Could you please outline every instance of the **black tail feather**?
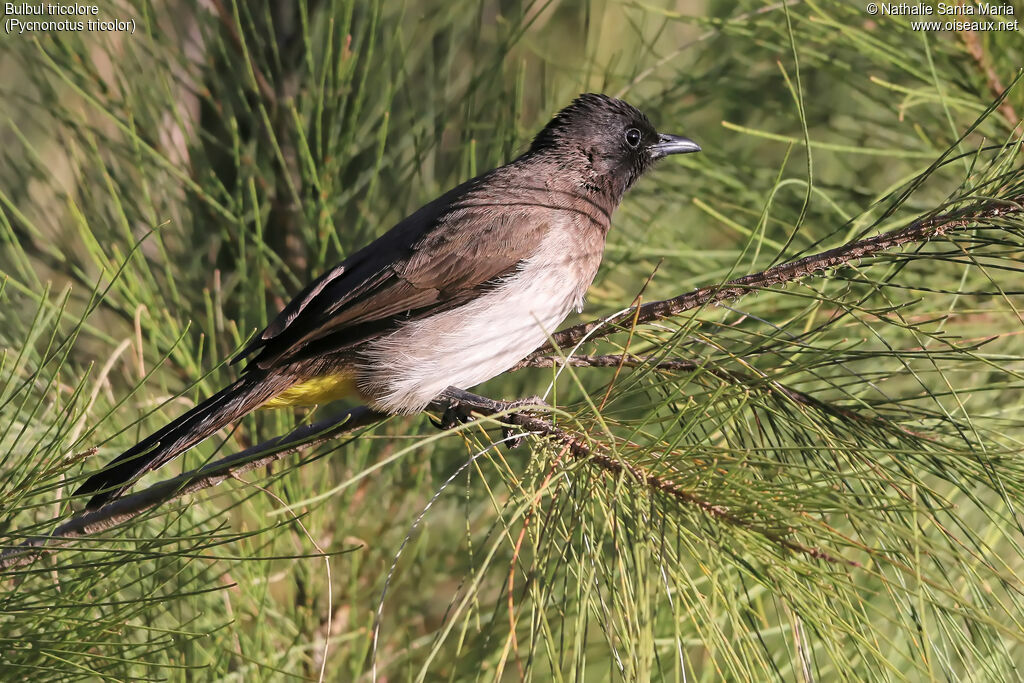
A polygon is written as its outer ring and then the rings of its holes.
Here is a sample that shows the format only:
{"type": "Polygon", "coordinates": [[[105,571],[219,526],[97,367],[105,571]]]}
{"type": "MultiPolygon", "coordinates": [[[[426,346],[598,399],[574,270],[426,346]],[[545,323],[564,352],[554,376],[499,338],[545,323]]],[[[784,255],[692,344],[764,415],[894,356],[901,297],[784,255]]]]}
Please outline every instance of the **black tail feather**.
{"type": "Polygon", "coordinates": [[[145,473],[160,467],[209,436],[227,424],[245,415],[290,384],[275,378],[246,376],[209,398],[119,455],[102,470],[91,476],[76,490],[74,495],[94,494],[87,503],[87,509],[94,509],[119,496],[136,480],[145,473]]]}

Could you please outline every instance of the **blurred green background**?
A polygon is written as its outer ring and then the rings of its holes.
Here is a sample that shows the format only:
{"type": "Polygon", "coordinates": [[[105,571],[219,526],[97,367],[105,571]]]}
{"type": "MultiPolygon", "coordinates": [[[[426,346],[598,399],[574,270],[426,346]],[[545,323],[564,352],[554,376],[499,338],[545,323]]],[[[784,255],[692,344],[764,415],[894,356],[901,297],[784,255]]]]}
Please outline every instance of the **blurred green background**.
{"type": "MultiPolygon", "coordinates": [[[[940,240],[618,335],[580,351],[677,357],[698,362],[697,372],[604,368],[528,369],[489,381],[478,392],[509,399],[547,391],[562,427],[584,434],[593,447],[692,491],[691,505],[565,455],[539,438],[516,450],[490,446],[496,430],[442,434],[423,417],[400,419],[287,458],[272,468],[162,508],[6,574],[0,597],[0,668],[5,678],[229,680],[1010,680],[1020,677],[1023,471],[1021,467],[1021,220],[1008,218],[940,240]],[[793,551],[794,543],[855,564],[793,551]],[[794,402],[790,388],[815,399],[794,402]]],[[[619,211],[582,321],[648,301],[715,284],[937,211],[1021,195],[1018,148],[1024,89],[1014,86],[1024,51],[1021,31],[917,31],[908,17],[869,15],[860,2],[607,2],[479,0],[247,2],[208,1],[99,4],[100,19],[135,19],[135,34],[40,31],[0,38],[0,521],[5,547],[46,532],[81,506],[68,500],[74,481],[237,376],[223,361],[310,279],[445,190],[526,150],[533,134],[580,91],[606,92],[634,103],[662,130],[698,140],[704,153],[666,161],[632,190],[619,211]]],[[[248,418],[185,457],[190,467],[281,433],[308,414],[266,412],[248,418]]]]}

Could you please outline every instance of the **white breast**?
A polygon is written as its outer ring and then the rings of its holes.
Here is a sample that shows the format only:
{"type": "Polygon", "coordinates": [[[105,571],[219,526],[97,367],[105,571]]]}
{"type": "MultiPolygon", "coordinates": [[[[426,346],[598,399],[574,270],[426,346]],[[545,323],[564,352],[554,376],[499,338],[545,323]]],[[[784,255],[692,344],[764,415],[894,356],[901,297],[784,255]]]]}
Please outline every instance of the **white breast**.
{"type": "MultiPolygon", "coordinates": [[[[468,389],[507,370],[546,341],[574,307],[582,307],[582,298],[596,273],[601,254],[580,254],[578,240],[571,240],[567,232],[556,231],[543,243],[538,251],[494,289],[459,307],[404,324],[396,331],[370,344],[363,355],[366,361],[359,366],[359,384],[363,394],[372,397],[373,408],[393,413],[411,414],[423,410],[431,400],[449,386],[468,389]]],[[[602,244],[593,246],[603,250],[602,244]]]]}

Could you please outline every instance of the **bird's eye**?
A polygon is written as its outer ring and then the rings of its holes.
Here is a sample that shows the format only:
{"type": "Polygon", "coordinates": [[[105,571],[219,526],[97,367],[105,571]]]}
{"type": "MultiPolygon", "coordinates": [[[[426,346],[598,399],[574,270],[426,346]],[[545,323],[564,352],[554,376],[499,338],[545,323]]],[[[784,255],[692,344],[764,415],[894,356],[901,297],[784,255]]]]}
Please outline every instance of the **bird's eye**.
{"type": "Polygon", "coordinates": [[[635,148],[639,145],[642,136],[640,131],[636,128],[628,128],[625,133],[625,140],[630,147],[635,148]]]}

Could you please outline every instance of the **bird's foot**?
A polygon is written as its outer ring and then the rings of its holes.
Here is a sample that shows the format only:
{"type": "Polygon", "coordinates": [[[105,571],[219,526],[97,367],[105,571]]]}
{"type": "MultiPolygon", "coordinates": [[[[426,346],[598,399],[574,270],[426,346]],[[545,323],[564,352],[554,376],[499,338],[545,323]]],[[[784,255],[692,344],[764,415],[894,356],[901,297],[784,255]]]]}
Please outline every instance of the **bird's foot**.
{"type": "MultiPolygon", "coordinates": [[[[438,399],[437,403],[445,406],[441,420],[432,420],[434,425],[442,429],[450,429],[473,419],[472,413],[476,411],[485,414],[511,410],[518,412],[532,408],[549,406],[540,396],[533,396],[513,401],[498,401],[475,395],[450,386],[438,399]]],[[[503,430],[503,441],[511,448],[521,446],[524,434],[516,434],[517,427],[505,426],[503,430]]]]}
{"type": "Polygon", "coordinates": [[[430,418],[431,422],[438,428],[442,430],[448,430],[469,422],[473,420],[473,407],[465,404],[456,399],[449,399],[440,419],[430,418]]]}

